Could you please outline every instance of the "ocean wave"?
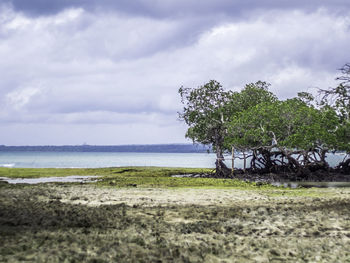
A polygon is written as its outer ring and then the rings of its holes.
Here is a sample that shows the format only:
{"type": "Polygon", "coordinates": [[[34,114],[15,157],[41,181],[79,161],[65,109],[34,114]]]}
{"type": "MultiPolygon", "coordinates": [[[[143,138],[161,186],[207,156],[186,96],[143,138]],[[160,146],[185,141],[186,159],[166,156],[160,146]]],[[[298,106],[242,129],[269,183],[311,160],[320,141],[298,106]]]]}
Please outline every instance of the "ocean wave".
{"type": "Polygon", "coordinates": [[[15,164],[13,163],[9,163],[11,164],[0,164],[0,168],[1,167],[11,168],[15,166],[15,164]]]}

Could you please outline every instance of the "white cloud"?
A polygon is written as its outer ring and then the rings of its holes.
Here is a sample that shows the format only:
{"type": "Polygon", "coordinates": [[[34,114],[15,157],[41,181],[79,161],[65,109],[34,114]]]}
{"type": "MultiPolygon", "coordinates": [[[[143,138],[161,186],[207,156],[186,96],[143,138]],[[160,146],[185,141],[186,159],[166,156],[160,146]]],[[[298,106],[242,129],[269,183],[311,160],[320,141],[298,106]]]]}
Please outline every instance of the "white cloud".
{"type": "Polygon", "coordinates": [[[8,106],[12,107],[13,109],[18,110],[22,109],[25,105],[29,103],[32,98],[36,95],[40,93],[40,90],[37,88],[27,88],[20,90],[16,90],[7,94],[6,97],[6,101],[8,106]]]}

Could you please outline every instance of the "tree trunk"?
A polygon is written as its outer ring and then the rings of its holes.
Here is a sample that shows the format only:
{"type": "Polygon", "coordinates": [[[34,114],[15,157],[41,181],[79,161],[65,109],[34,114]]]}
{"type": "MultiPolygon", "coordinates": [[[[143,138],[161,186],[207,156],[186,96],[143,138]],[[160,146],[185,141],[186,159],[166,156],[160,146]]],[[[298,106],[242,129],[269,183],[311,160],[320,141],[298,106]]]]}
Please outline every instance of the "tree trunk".
{"type": "Polygon", "coordinates": [[[250,162],[250,166],[252,170],[256,170],[257,169],[256,164],[257,155],[256,150],[253,150],[252,158],[250,162]]]}
{"type": "Polygon", "coordinates": [[[300,176],[301,175],[304,173],[303,168],[297,160],[291,156],[293,154],[289,152],[289,151],[282,148],[279,148],[279,149],[284,156],[285,156],[288,161],[288,166],[290,170],[300,176]]]}
{"type": "Polygon", "coordinates": [[[231,169],[228,168],[222,160],[216,160],[216,176],[222,178],[231,178],[231,169]]]}
{"type": "Polygon", "coordinates": [[[261,154],[263,157],[265,162],[264,167],[265,165],[264,170],[267,172],[271,172],[273,164],[271,160],[271,152],[265,149],[263,149],[261,150],[261,154]]]}
{"type": "Polygon", "coordinates": [[[216,174],[217,177],[226,178],[231,177],[231,170],[227,167],[223,161],[224,159],[222,145],[222,141],[219,134],[216,132],[215,140],[216,138],[216,143],[215,147],[216,151],[216,174]]]}
{"type": "Polygon", "coordinates": [[[244,174],[246,171],[246,155],[244,151],[243,152],[243,160],[244,158],[243,170],[244,174]]]}
{"type": "Polygon", "coordinates": [[[328,150],[327,149],[323,149],[321,152],[320,157],[322,163],[322,167],[323,166],[325,170],[329,170],[330,167],[329,166],[328,162],[326,160],[326,155],[328,152],[328,150]]]}
{"type": "Polygon", "coordinates": [[[232,145],[232,168],[231,172],[232,176],[234,172],[234,161],[235,157],[234,148],[232,145]]]}

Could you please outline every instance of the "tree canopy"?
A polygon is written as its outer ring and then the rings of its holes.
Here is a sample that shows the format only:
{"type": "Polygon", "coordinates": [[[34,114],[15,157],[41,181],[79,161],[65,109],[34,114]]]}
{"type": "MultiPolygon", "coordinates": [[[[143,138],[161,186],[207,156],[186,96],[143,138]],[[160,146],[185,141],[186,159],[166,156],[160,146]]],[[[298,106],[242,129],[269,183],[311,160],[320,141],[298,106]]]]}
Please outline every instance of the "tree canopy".
{"type": "MultiPolygon", "coordinates": [[[[350,64],[346,64],[341,70],[344,75],[338,78],[341,82],[336,88],[323,91],[323,98],[317,102],[312,94],[305,92],[300,92],[297,97],[285,100],[280,100],[269,89],[270,84],[262,81],[248,84],[239,92],[225,91],[219,82],[212,80],[197,88],[180,88],[179,91],[184,107],[179,117],[189,126],[186,135],[195,142],[212,145],[217,157],[216,168],[218,176],[228,176],[229,170],[222,161],[224,151],[229,152],[233,148],[244,153],[244,162],[248,157],[250,161],[250,169],[265,172],[287,171],[302,175],[318,169],[330,169],[326,159],[327,152],[342,151],[350,152],[350,64]]],[[[350,166],[350,160],[346,165],[350,166]]]]}

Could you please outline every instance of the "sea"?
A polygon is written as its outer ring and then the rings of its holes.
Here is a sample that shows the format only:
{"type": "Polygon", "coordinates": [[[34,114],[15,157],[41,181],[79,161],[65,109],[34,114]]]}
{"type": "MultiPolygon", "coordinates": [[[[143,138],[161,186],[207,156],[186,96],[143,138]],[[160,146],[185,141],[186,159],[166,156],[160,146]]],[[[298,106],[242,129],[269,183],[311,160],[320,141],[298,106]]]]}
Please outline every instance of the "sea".
{"type": "Polygon", "coordinates": [[[27,152],[0,152],[0,167],[34,168],[89,168],[112,167],[135,166],[147,166],[170,167],[206,168],[215,168],[215,154],[209,153],[148,153],[116,152],[39,152],[29,151],[27,152]]]}
{"type": "MultiPolygon", "coordinates": [[[[2,151],[0,154],[0,167],[19,168],[90,168],[113,167],[136,166],[178,167],[197,168],[215,168],[216,155],[212,153],[156,153],[112,152],[62,152],[40,151],[8,151],[10,152],[2,151]]],[[[344,154],[329,154],[327,159],[331,166],[334,166],[344,158],[344,154]]],[[[236,159],[234,165],[237,168],[243,168],[243,160],[236,159]]],[[[232,166],[231,156],[227,156],[227,160],[225,162],[228,167],[232,166]]]]}

